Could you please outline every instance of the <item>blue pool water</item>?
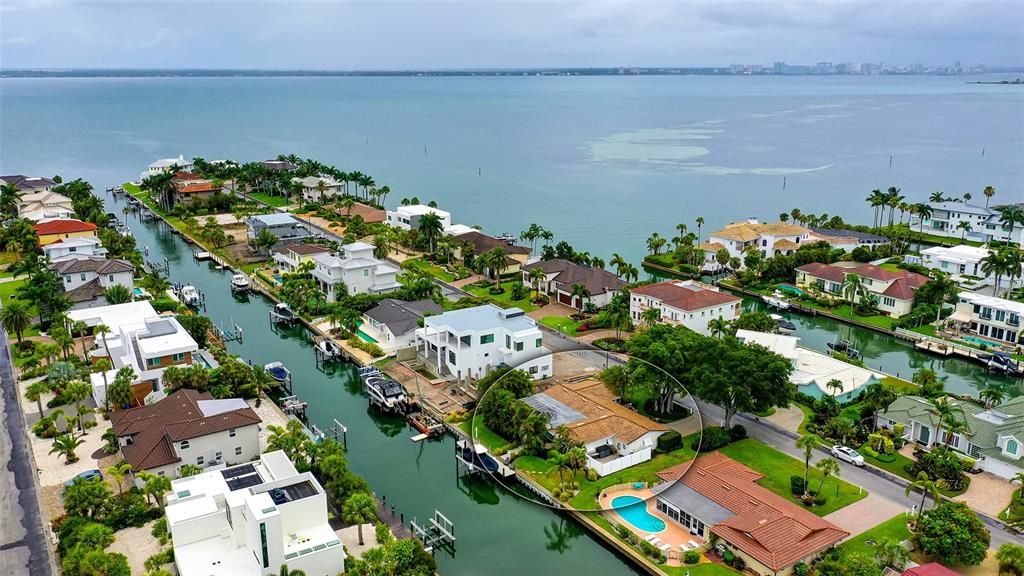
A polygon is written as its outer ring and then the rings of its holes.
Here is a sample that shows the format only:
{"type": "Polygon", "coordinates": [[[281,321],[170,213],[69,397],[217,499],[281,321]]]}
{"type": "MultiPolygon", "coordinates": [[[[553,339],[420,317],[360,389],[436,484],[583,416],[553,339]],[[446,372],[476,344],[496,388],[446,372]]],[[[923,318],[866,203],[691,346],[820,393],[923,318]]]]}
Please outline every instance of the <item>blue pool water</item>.
{"type": "Polygon", "coordinates": [[[666,524],[661,520],[653,516],[647,511],[645,502],[636,496],[621,496],[613,499],[611,504],[613,509],[628,522],[638,529],[646,532],[655,533],[662,531],[666,528],[666,524]]]}
{"type": "Polygon", "coordinates": [[[966,341],[978,345],[984,345],[990,347],[996,347],[1000,346],[997,343],[977,337],[973,336],[962,336],[961,338],[966,341]]]}

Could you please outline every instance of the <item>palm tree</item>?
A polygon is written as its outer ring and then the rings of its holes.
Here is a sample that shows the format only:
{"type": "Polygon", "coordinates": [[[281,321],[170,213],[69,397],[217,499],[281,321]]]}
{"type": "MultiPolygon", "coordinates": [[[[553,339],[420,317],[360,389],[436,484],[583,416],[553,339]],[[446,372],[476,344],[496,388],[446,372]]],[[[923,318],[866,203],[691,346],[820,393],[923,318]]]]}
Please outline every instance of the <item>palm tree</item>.
{"type": "Polygon", "coordinates": [[[1016,224],[1024,225],[1024,209],[1019,205],[1011,204],[998,209],[1000,216],[999,221],[1003,226],[1007,228],[1008,236],[1012,241],[1013,231],[1016,224]]]}
{"type": "Polygon", "coordinates": [[[6,331],[15,333],[18,344],[22,343],[24,331],[31,327],[32,321],[32,317],[27,304],[20,300],[9,299],[0,310],[0,323],[6,331]]]}
{"type": "MultiPolygon", "coordinates": [[[[1024,251],[1013,245],[1007,245],[1001,248],[1004,253],[1004,260],[1007,268],[1008,284],[1007,295],[1013,292],[1017,277],[1019,277],[1024,266],[1024,251]]],[[[1007,296],[1008,300],[1011,297],[1007,296]]]]}
{"type": "Polygon", "coordinates": [[[271,376],[263,368],[255,367],[253,369],[253,382],[257,391],[257,396],[255,404],[256,407],[260,407],[261,405],[263,395],[268,391],[272,389],[275,384],[275,382],[271,376]]]}
{"type": "Polygon", "coordinates": [[[849,274],[844,278],[842,291],[844,298],[850,302],[850,314],[852,319],[856,301],[865,291],[864,285],[859,275],[855,274],[849,274]]]}
{"type": "Polygon", "coordinates": [[[666,240],[659,235],[656,231],[649,236],[647,240],[647,245],[649,252],[653,255],[658,255],[662,247],[666,244],[666,240]]]}
{"type": "Polygon", "coordinates": [[[919,203],[914,205],[916,214],[919,220],[919,233],[923,235],[923,227],[924,221],[932,216],[932,209],[930,205],[926,203],[919,203]]]}
{"type": "Polygon", "coordinates": [[[584,309],[585,303],[591,298],[591,293],[585,285],[581,283],[576,283],[571,285],[571,297],[573,302],[578,302],[577,308],[582,311],[584,309]]]}
{"type": "Polygon", "coordinates": [[[629,264],[629,262],[618,253],[613,253],[611,258],[608,263],[616,269],[616,274],[621,277],[624,273],[624,271],[629,264]]]}
{"type": "Polygon", "coordinates": [[[879,213],[879,209],[883,204],[884,200],[884,196],[880,189],[874,189],[869,195],[866,200],[873,209],[873,227],[878,228],[879,213]]]}
{"type": "Polygon", "coordinates": [[[201,474],[203,470],[201,466],[194,464],[186,464],[181,466],[179,470],[179,477],[188,477],[197,475],[201,474]]]}
{"type": "Polygon", "coordinates": [[[110,466],[106,469],[106,473],[114,479],[117,485],[120,494],[123,494],[122,480],[127,476],[132,473],[132,465],[123,460],[118,464],[110,466]]]}
{"type": "Polygon", "coordinates": [[[970,223],[966,221],[960,221],[956,228],[962,231],[961,238],[962,244],[965,239],[966,232],[972,231],[972,227],[970,223]]]}
{"type": "MultiPolygon", "coordinates": [[[[824,482],[830,475],[838,477],[840,474],[840,468],[838,463],[835,459],[828,457],[819,460],[816,466],[822,473],[822,477],[819,482],[819,486],[816,494],[821,495],[821,491],[823,487],[824,482]]],[[[837,497],[838,495],[839,484],[837,481],[837,497]]]]}
{"type": "Polygon", "coordinates": [[[945,480],[932,481],[925,471],[920,471],[915,480],[908,485],[905,490],[905,495],[908,496],[914,490],[920,489],[922,493],[922,501],[917,514],[918,518],[923,513],[927,496],[931,494],[933,498],[933,502],[938,502],[939,498],[939,490],[946,485],[945,480]]]}
{"type": "Polygon", "coordinates": [[[358,527],[358,539],[359,545],[364,545],[362,528],[363,524],[376,521],[376,504],[371,496],[365,492],[355,492],[345,502],[342,510],[343,520],[349,524],[356,524],[358,527]]]}
{"type": "Polygon", "coordinates": [[[74,451],[81,445],[86,442],[80,438],[76,438],[73,434],[65,433],[55,438],[51,448],[48,454],[57,454],[65,457],[65,464],[71,464],[79,460],[74,451]]]}
{"type": "Polygon", "coordinates": [[[113,403],[115,406],[122,407],[133,400],[133,391],[131,386],[136,376],[133,369],[129,366],[124,366],[115,375],[114,381],[106,391],[107,400],[105,402],[113,403]]]}
{"type": "Polygon", "coordinates": [[[887,189],[886,198],[886,204],[890,209],[888,223],[889,228],[892,228],[894,215],[895,210],[899,203],[906,198],[900,194],[900,188],[895,187],[891,187],[887,189]]]}
{"type": "Polygon", "coordinates": [[[141,472],[137,475],[144,483],[143,492],[147,497],[147,501],[152,496],[162,511],[164,508],[164,503],[162,495],[171,489],[170,479],[166,476],[158,475],[147,472],[141,472]]]}
{"type": "Polygon", "coordinates": [[[962,197],[963,201],[965,204],[969,202],[972,198],[972,194],[968,192],[969,193],[964,193],[962,197]]]}
{"type": "Polygon", "coordinates": [[[428,240],[430,253],[434,252],[436,240],[444,233],[444,226],[440,216],[434,212],[429,212],[422,215],[419,220],[418,231],[428,240]]]}
{"type": "Polygon", "coordinates": [[[37,406],[40,418],[43,418],[43,407],[41,403],[41,396],[52,391],[51,384],[45,379],[41,379],[27,386],[25,393],[26,398],[37,403],[37,406]]]}
{"type": "Polygon", "coordinates": [[[986,200],[985,207],[988,208],[991,198],[995,195],[996,189],[992,186],[986,186],[983,191],[983,195],[985,196],[986,200]]]}
{"type": "Polygon", "coordinates": [[[540,288],[541,284],[546,278],[546,272],[539,266],[531,268],[527,274],[529,282],[535,290],[535,298],[540,298],[540,288]]]}
{"type": "Polygon", "coordinates": [[[990,385],[980,390],[977,397],[983,402],[986,408],[991,408],[1000,405],[1004,399],[1004,393],[999,388],[990,385]]]}
{"type": "Polygon", "coordinates": [[[287,564],[282,564],[280,568],[278,576],[306,576],[304,571],[297,569],[289,569],[287,564]]]}
{"type": "Polygon", "coordinates": [[[701,242],[701,229],[705,222],[704,218],[702,216],[698,216],[695,221],[697,225],[698,230],[697,239],[697,243],[700,244],[701,242]]]}
{"type": "Polygon", "coordinates": [[[496,289],[500,288],[501,275],[508,266],[508,252],[504,248],[498,247],[492,249],[477,257],[480,264],[488,269],[490,273],[494,275],[496,289]]]}
{"type": "Polygon", "coordinates": [[[797,439],[796,444],[797,448],[804,449],[805,466],[805,470],[803,478],[804,494],[805,496],[808,492],[807,488],[810,462],[814,449],[818,446],[820,441],[818,437],[812,434],[807,434],[797,439]]]}
{"type": "Polygon", "coordinates": [[[1018,490],[1019,499],[1024,500],[1024,472],[1019,472],[1011,479],[1011,483],[1015,482],[1021,485],[1019,492],[1018,490]]]}
{"type": "Polygon", "coordinates": [[[390,240],[387,234],[377,234],[373,240],[374,249],[373,252],[374,257],[382,260],[388,257],[392,248],[390,240]]]}
{"type": "Polygon", "coordinates": [[[937,191],[932,193],[929,197],[929,201],[935,203],[940,203],[945,201],[946,199],[942,193],[937,191]]]}
{"type": "Polygon", "coordinates": [[[129,302],[132,300],[132,294],[126,286],[119,284],[114,284],[105,289],[104,294],[104,298],[108,304],[121,304],[129,302]]]}
{"type": "Polygon", "coordinates": [[[1004,257],[1004,252],[999,250],[995,250],[989,252],[980,262],[981,266],[980,269],[985,276],[994,276],[994,294],[998,296],[1001,278],[1008,270],[1008,259],[1004,257]]]}
{"type": "Polygon", "coordinates": [[[278,241],[278,238],[271,232],[267,229],[263,227],[253,240],[254,247],[259,251],[266,250],[266,254],[269,255],[270,249],[273,248],[278,241]]]}
{"type": "Polygon", "coordinates": [[[624,271],[623,276],[627,283],[636,282],[638,279],[639,271],[634,265],[628,264],[624,271]]]}
{"type": "Polygon", "coordinates": [[[711,335],[720,338],[729,331],[730,326],[730,322],[725,320],[723,317],[719,316],[718,318],[711,319],[708,323],[708,327],[711,335]]]}
{"type": "Polygon", "coordinates": [[[641,321],[648,327],[655,325],[661,320],[661,312],[659,308],[651,307],[644,310],[641,314],[641,321]]]}
{"type": "Polygon", "coordinates": [[[835,396],[837,392],[842,392],[844,387],[842,382],[837,379],[830,379],[826,384],[826,388],[831,391],[832,396],[835,396]]]}

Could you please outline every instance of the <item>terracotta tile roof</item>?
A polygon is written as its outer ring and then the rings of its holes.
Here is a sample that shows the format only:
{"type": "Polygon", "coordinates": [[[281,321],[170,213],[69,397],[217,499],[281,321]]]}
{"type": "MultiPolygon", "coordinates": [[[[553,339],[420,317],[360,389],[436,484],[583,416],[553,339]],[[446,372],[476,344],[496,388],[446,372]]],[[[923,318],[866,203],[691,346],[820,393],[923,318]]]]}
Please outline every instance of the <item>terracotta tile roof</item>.
{"type": "Polygon", "coordinates": [[[199,180],[197,181],[182,181],[175,183],[175,192],[179,194],[189,194],[211,192],[216,192],[220,191],[220,187],[207,180],[199,180]]]}
{"type": "Polygon", "coordinates": [[[535,268],[541,268],[547,274],[555,274],[554,280],[558,288],[566,292],[571,292],[572,285],[582,283],[592,295],[603,294],[607,292],[614,292],[627,284],[613,273],[600,268],[579,265],[568,260],[560,259],[554,259],[537,262],[524,266],[523,270],[531,270],[535,268]]]}
{"type": "Polygon", "coordinates": [[[95,224],[74,219],[61,219],[57,220],[51,220],[34,225],[35,232],[40,236],[45,235],[74,233],[81,232],[93,231],[98,228],[95,224]]]}
{"type": "Polygon", "coordinates": [[[177,181],[189,181],[204,180],[200,175],[194,173],[183,171],[178,171],[172,178],[172,180],[177,181]]]}
{"type": "Polygon", "coordinates": [[[557,384],[542,392],[581,414],[586,418],[566,425],[570,433],[576,440],[585,444],[613,436],[623,442],[628,444],[651,432],[664,432],[669,429],[615,402],[615,397],[601,381],[588,379],[580,382],[568,384],[557,384]]]}
{"type": "Polygon", "coordinates": [[[845,280],[845,269],[829,265],[814,262],[799,266],[795,270],[803,272],[816,278],[820,278],[834,282],[841,283],[845,280]]]}
{"type": "Polygon", "coordinates": [[[782,238],[774,242],[773,247],[774,250],[794,250],[799,248],[799,244],[786,238],[782,238]]]}
{"type": "Polygon", "coordinates": [[[741,241],[745,242],[757,239],[763,235],[778,236],[799,236],[809,233],[808,229],[801,226],[783,222],[771,223],[755,223],[746,221],[727,224],[722,230],[710,234],[709,236],[741,241]]]}
{"type": "Polygon", "coordinates": [[[933,562],[906,569],[902,574],[902,576],[957,576],[958,573],[937,562],[933,562]]]}
{"type": "Polygon", "coordinates": [[[891,284],[882,294],[899,300],[913,300],[915,294],[906,281],[902,279],[898,279],[891,284]]]}
{"type": "Polygon", "coordinates": [[[335,210],[339,215],[348,216],[359,216],[367,223],[372,223],[383,222],[386,218],[386,211],[379,209],[357,202],[350,209],[340,207],[335,210]]]}
{"type": "Polygon", "coordinates": [[[532,250],[528,247],[515,245],[511,246],[505,241],[487,235],[477,231],[473,231],[454,236],[455,240],[461,242],[470,242],[474,247],[474,254],[482,254],[494,248],[503,248],[510,254],[529,254],[532,250]]]}
{"type": "Polygon", "coordinates": [[[846,275],[852,274],[878,281],[893,283],[881,294],[904,300],[913,299],[913,290],[929,280],[927,276],[904,270],[892,271],[870,264],[861,264],[848,268],[818,263],[810,263],[797,267],[796,270],[804,272],[817,278],[821,278],[840,283],[844,281],[846,275]]]}
{"type": "Polygon", "coordinates": [[[630,290],[631,294],[640,294],[660,300],[664,304],[681,310],[692,311],[722,305],[738,303],[742,300],[735,296],[692,284],[684,287],[680,281],[671,280],[654,284],[643,285],[630,290]]]}
{"type": "Polygon", "coordinates": [[[274,249],[274,252],[282,254],[286,254],[290,252],[299,255],[308,255],[324,253],[328,253],[331,251],[329,248],[313,244],[299,243],[294,244],[288,244],[274,249]]]}
{"type": "Polygon", "coordinates": [[[808,556],[833,545],[850,535],[847,532],[756,483],[762,476],[744,465],[717,452],[700,457],[691,463],[681,464],[658,473],[661,479],[667,481],[679,480],[702,495],[736,514],[711,527],[712,532],[774,571],[780,571],[808,556]]]}
{"type": "Polygon", "coordinates": [[[700,249],[706,252],[710,252],[717,253],[719,250],[727,248],[723,244],[716,242],[710,243],[703,243],[698,245],[700,249]]]}
{"type": "Polygon", "coordinates": [[[149,469],[179,461],[173,449],[172,443],[246,426],[258,424],[262,421],[251,408],[237,409],[206,416],[200,408],[199,401],[213,400],[212,395],[187,389],[177,391],[157,402],[136,408],[116,411],[111,414],[111,424],[118,437],[132,436],[132,444],[121,448],[123,455],[136,471],[149,469]]]}

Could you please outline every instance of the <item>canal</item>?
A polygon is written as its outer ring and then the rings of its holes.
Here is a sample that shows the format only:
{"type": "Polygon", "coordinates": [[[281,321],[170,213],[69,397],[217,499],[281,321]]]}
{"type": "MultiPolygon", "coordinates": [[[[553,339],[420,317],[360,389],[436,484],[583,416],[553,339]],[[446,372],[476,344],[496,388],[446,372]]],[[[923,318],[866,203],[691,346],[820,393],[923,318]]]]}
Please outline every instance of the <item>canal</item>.
{"type": "MultiPolygon", "coordinates": [[[[206,295],[206,315],[224,329],[236,324],[243,329],[244,341],[228,343],[230,351],[258,365],[281,360],[292,371],[294,392],[310,404],[307,413],[311,421],[326,431],[336,419],[348,427],[349,458],[354,471],[366,478],[373,490],[409,518],[427,519],[436,508],[454,522],[457,542],[455,555],[437,551],[439,571],[446,575],[491,575],[638,574],[633,567],[566,516],[527,501],[487,480],[456,478],[453,438],[413,444],[410,439],[414,434],[402,418],[382,417],[371,411],[353,365],[345,364],[318,370],[305,328],[272,330],[268,321],[271,301],[256,295],[236,299],[229,290],[230,272],[192,259],[193,248],[161,222],[141,223],[130,214],[125,216],[141,250],[148,246],[148,259],[160,263],[166,257],[172,282],[193,284],[206,295]]],[[[107,210],[120,214],[125,204],[106,194],[107,210]]]]}

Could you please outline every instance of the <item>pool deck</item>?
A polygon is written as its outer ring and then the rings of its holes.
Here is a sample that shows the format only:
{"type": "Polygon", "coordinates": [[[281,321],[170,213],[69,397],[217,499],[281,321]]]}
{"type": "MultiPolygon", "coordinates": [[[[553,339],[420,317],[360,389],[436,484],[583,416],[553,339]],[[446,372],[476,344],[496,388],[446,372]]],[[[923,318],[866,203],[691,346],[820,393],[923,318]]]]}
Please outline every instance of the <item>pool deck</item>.
{"type": "Polygon", "coordinates": [[[685,544],[687,549],[693,548],[687,543],[691,541],[699,543],[701,552],[706,543],[704,539],[691,534],[684,528],[667,517],[657,510],[653,491],[648,488],[641,489],[621,487],[613,487],[602,492],[599,496],[599,502],[609,520],[627,527],[642,539],[646,539],[653,534],[660,540],[654,544],[659,548],[665,544],[670,544],[670,549],[665,551],[668,557],[667,566],[682,566],[682,555],[680,546],[685,544]],[[665,523],[665,529],[655,533],[645,531],[638,528],[612,509],[612,500],[623,496],[633,496],[639,498],[645,502],[647,512],[665,523]]]}

